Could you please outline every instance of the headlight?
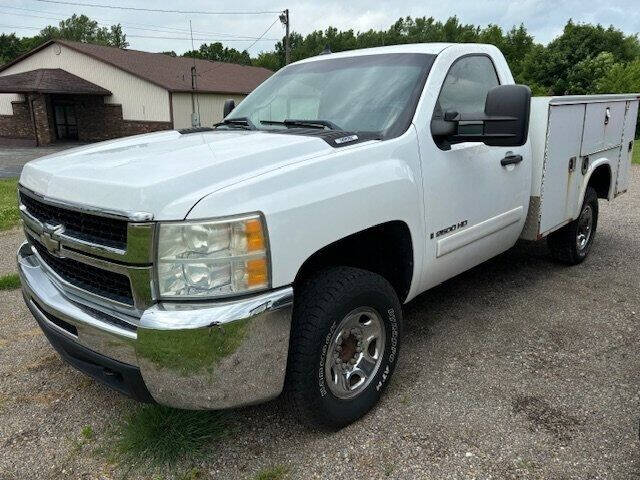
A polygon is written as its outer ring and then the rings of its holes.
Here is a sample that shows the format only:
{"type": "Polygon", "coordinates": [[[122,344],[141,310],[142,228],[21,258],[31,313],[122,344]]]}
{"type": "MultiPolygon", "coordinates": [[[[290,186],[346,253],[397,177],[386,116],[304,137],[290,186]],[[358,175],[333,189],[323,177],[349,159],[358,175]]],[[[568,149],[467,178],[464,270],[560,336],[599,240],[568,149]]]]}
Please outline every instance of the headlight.
{"type": "Polygon", "coordinates": [[[269,284],[269,264],[267,238],[264,223],[259,214],[240,217],[200,222],[181,222],[159,223],[159,232],[157,262],[159,297],[166,298],[195,298],[225,296],[268,288],[269,284]]]}

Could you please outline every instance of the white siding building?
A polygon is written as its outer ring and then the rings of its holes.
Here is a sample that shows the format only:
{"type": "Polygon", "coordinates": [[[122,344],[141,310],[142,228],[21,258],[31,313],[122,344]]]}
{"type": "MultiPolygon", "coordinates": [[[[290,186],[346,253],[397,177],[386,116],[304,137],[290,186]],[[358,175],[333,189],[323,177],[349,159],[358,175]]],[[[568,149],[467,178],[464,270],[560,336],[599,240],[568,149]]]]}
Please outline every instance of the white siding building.
{"type": "Polygon", "coordinates": [[[224,101],[232,97],[237,103],[273,73],[268,69],[188,58],[60,40],[52,40],[10,63],[0,67],[0,138],[19,139],[30,143],[44,144],[67,140],[93,141],[164,129],[192,127],[192,113],[199,113],[201,126],[209,126],[221,120],[224,101]],[[195,73],[196,88],[192,88],[192,73],[195,73]]]}

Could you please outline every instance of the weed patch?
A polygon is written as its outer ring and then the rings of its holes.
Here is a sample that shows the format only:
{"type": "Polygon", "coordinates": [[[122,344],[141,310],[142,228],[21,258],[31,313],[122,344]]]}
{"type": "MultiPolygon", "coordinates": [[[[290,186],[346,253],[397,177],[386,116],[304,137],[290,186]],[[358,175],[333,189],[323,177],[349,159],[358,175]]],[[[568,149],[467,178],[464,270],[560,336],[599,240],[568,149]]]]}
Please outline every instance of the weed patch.
{"type": "Polygon", "coordinates": [[[19,215],[17,195],[17,179],[0,179],[0,231],[10,229],[18,225],[19,221],[19,215]]]}
{"type": "Polygon", "coordinates": [[[18,275],[12,273],[4,276],[0,276],[0,290],[12,290],[20,288],[21,283],[18,275]]]}
{"type": "Polygon", "coordinates": [[[254,480],[282,480],[285,478],[289,471],[287,467],[280,465],[275,466],[263,469],[259,472],[258,472],[254,478],[254,480]]]}
{"type": "Polygon", "coordinates": [[[137,409],[125,418],[124,422],[115,430],[110,457],[116,463],[138,467],[142,458],[150,466],[175,466],[179,461],[190,460],[200,457],[209,450],[214,442],[229,433],[231,426],[230,416],[227,412],[179,410],[157,405],[145,405],[137,409]]]}

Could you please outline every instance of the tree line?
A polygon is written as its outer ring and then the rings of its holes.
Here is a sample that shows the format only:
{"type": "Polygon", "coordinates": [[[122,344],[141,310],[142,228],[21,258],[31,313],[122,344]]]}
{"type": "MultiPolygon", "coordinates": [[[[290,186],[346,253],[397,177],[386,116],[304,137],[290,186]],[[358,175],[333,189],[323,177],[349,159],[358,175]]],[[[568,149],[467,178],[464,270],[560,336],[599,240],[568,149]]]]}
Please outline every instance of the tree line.
{"type": "MultiPolygon", "coordinates": [[[[538,44],[523,24],[506,31],[496,25],[480,26],[461,23],[455,15],[443,22],[430,17],[400,18],[387,29],[357,32],[330,27],[323,31],[318,30],[304,36],[295,32],[290,35],[291,59],[295,61],[317,55],[328,47],[334,52],[355,49],[398,44],[430,42],[476,42],[496,45],[504,54],[518,83],[528,84],[536,95],[549,95],[640,92],[640,43],[637,35],[627,35],[612,26],[576,23],[569,20],[560,35],[546,45],[538,44]]],[[[84,15],[74,15],[55,26],[48,26],[33,37],[19,37],[14,34],[0,34],[0,64],[10,61],[53,37],[125,48],[128,43],[120,25],[102,27],[84,15]]],[[[272,51],[261,52],[253,58],[246,50],[241,51],[218,42],[203,44],[197,49],[185,52],[183,56],[265,67],[275,71],[283,67],[285,62],[284,40],[278,42],[272,51]]],[[[175,52],[161,52],[176,57],[175,52]]]]}

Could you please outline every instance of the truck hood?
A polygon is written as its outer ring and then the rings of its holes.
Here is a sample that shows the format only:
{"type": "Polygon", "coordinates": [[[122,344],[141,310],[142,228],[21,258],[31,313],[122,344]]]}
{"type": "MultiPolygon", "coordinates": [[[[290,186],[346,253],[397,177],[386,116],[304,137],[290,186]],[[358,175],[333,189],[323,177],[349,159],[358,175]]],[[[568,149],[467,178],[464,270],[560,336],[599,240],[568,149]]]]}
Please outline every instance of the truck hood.
{"type": "Polygon", "coordinates": [[[49,198],[111,211],[152,213],[157,220],[174,220],[184,218],[195,203],[205,196],[229,185],[260,175],[288,164],[332,152],[332,148],[320,138],[295,135],[234,130],[184,134],[174,131],[159,132],[93,144],[61,152],[32,161],[25,165],[20,180],[22,185],[49,198]]]}

